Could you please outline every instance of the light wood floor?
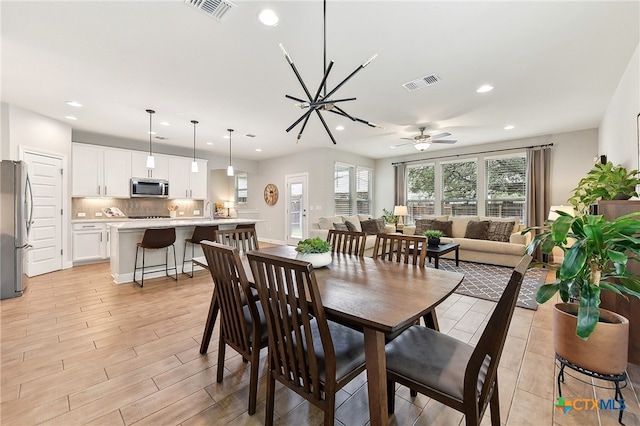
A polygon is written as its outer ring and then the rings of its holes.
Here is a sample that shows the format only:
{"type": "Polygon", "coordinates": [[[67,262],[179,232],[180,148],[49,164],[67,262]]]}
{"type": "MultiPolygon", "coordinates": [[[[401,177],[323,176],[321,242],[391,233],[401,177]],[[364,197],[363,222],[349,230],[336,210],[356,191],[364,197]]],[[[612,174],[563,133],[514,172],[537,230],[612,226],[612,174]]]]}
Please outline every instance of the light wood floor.
{"type": "MultiPolygon", "coordinates": [[[[143,289],[133,284],[116,285],[112,283],[107,263],[77,267],[32,278],[23,297],[1,301],[1,390],[0,425],[56,424],[61,425],[93,424],[98,425],[251,425],[264,423],[265,380],[260,382],[258,410],[254,416],[247,416],[248,368],[232,350],[227,350],[226,373],[222,384],[216,383],[217,329],[207,355],[199,355],[199,347],[212,291],[212,280],[206,271],[197,272],[192,280],[182,274],[178,282],[163,278],[147,280],[143,289]]],[[[554,407],[557,395],[550,329],[550,303],[534,311],[516,308],[499,369],[501,416],[504,425],[617,425],[617,411],[573,410],[566,414],[554,407]]],[[[494,303],[464,296],[454,295],[437,309],[441,330],[462,340],[475,343],[482,331],[494,303]]],[[[411,398],[406,387],[397,391],[396,414],[389,419],[393,425],[464,425],[462,415],[424,396],[411,398]]],[[[368,410],[366,381],[364,374],[339,392],[336,424],[351,426],[368,424],[368,410]]],[[[292,392],[279,387],[276,402],[276,423],[284,425],[322,425],[322,414],[292,392]]],[[[613,391],[592,388],[568,376],[562,390],[565,398],[611,398],[613,391]]],[[[623,391],[627,404],[624,420],[627,425],[640,424],[640,411],[636,394],[631,384],[623,391]]],[[[640,368],[630,365],[630,372],[638,390],[640,368]]],[[[261,362],[261,378],[264,372],[264,350],[261,362]]],[[[483,424],[490,424],[486,415],[483,424]]]]}

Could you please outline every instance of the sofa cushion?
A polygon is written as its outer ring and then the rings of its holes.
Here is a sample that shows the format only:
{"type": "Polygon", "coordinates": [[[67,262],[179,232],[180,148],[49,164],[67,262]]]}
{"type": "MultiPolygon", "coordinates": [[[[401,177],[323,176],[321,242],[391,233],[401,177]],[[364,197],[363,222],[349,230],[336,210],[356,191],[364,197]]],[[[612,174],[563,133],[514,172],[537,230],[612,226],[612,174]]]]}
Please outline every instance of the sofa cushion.
{"type": "Polygon", "coordinates": [[[324,229],[328,230],[330,229],[334,229],[333,226],[334,223],[342,223],[343,221],[342,216],[331,216],[329,217],[320,217],[318,221],[318,223],[320,227],[320,229],[324,229]]]}
{"type": "Polygon", "coordinates": [[[362,231],[369,235],[373,235],[381,233],[384,233],[385,229],[384,225],[384,221],[381,219],[371,219],[369,220],[361,221],[362,231]]]}
{"type": "Polygon", "coordinates": [[[360,225],[361,220],[358,215],[354,215],[352,216],[342,216],[343,220],[344,223],[349,222],[355,227],[355,231],[360,232],[362,231],[361,224],[360,225]]]}
{"type": "Polygon", "coordinates": [[[508,242],[513,231],[515,225],[515,221],[495,221],[491,220],[487,232],[487,240],[493,241],[508,242]]]}
{"type": "Polygon", "coordinates": [[[415,235],[423,235],[426,230],[437,230],[442,231],[444,237],[452,237],[452,221],[445,221],[426,219],[416,219],[416,226],[415,235]]]}
{"type": "Polygon", "coordinates": [[[478,221],[470,220],[467,224],[464,238],[478,239],[487,240],[487,233],[489,225],[490,225],[490,221],[478,221]]]}
{"type": "Polygon", "coordinates": [[[452,234],[454,238],[462,238],[465,236],[467,224],[470,220],[478,221],[480,217],[476,216],[451,216],[450,219],[453,223],[452,224],[452,234]]]}
{"type": "Polygon", "coordinates": [[[346,224],[344,223],[339,222],[337,223],[333,223],[334,230],[347,231],[349,230],[346,224]]]}
{"type": "MultiPolygon", "coordinates": [[[[352,222],[347,220],[345,223],[345,225],[348,231],[355,232],[360,232],[362,231],[358,231],[356,227],[352,222]]],[[[360,225],[360,222],[358,222],[358,225],[360,225]]]]}

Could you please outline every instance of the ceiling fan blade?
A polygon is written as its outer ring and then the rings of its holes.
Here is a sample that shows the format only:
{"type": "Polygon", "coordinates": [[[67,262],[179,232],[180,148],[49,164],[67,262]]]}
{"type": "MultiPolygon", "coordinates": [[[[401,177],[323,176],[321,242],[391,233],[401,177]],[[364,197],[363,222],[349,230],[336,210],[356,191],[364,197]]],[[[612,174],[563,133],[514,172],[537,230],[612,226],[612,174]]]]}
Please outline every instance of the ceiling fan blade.
{"type": "Polygon", "coordinates": [[[408,140],[414,141],[413,140],[415,139],[412,137],[403,137],[399,139],[408,140]]]}
{"type": "Polygon", "coordinates": [[[414,143],[412,142],[407,142],[409,143],[405,143],[399,144],[394,146],[395,148],[408,145],[414,145],[414,143]]]}
{"type": "Polygon", "coordinates": [[[445,132],[431,136],[432,139],[438,139],[444,137],[451,136],[451,134],[447,132],[445,132]]]}
{"type": "Polygon", "coordinates": [[[450,144],[454,144],[458,141],[456,140],[431,140],[430,143],[437,143],[450,144]]]}

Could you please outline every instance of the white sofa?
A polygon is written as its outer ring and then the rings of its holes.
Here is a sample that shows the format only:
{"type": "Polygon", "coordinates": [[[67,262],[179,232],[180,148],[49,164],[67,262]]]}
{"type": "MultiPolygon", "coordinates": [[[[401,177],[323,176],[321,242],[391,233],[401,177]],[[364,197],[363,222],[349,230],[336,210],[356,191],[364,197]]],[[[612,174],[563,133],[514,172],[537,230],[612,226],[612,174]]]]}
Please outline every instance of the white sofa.
{"type": "MultiPolygon", "coordinates": [[[[355,225],[356,231],[361,232],[362,228],[360,222],[363,220],[373,219],[366,215],[354,215],[352,216],[339,216],[321,217],[317,223],[311,223],[309,231],[309,237],[319,237],[326,240],[328,235],[329,229],[335,229],[333,225],[335,223],[345,223],[348,221],[355,225]]],[[[376,235],[371,234],[366,237],[364,256],[371,257],[373,254],[373,248],[375,244],[376,235]]],[[[392,233],[397,231],[394,225],[385,225],[385,233],[392,233]]]]}
{"type": "MultiPolygon", "coordinates": [[[[459,260],[513,267],[517,265],[531,239],[530,232],[522,236],[520,232],[524,228],[515,217],[502,218],[471,216],[423,216],[423,219],[452,222],[452,238],[442,237],[441,242],[454,242],[459,244],[459,260]],[[495,241],[480,239],[465,238],[468,221],[479,221],[516,222],[507,242],[495,241]]],[[[416,231],[415,227],[411,229],[406,229],[404,233],[409,234],[416,231]]],[[[454,252],[443,256],[445,258],[454,258],[454,252]]]]}

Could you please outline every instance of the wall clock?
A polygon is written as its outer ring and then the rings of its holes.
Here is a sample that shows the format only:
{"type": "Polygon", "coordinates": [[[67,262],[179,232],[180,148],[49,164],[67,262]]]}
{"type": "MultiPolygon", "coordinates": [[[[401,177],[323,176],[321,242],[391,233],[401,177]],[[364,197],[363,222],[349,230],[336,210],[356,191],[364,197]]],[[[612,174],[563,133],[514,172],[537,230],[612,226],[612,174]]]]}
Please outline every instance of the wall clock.
{"type": "Polygon", "coordinates": [[[264,190],[264,199],[267,205],[274,205],[277,203],[278,199],[278,189],[276,185],[274,184],[267,184],[264,190]]]}

